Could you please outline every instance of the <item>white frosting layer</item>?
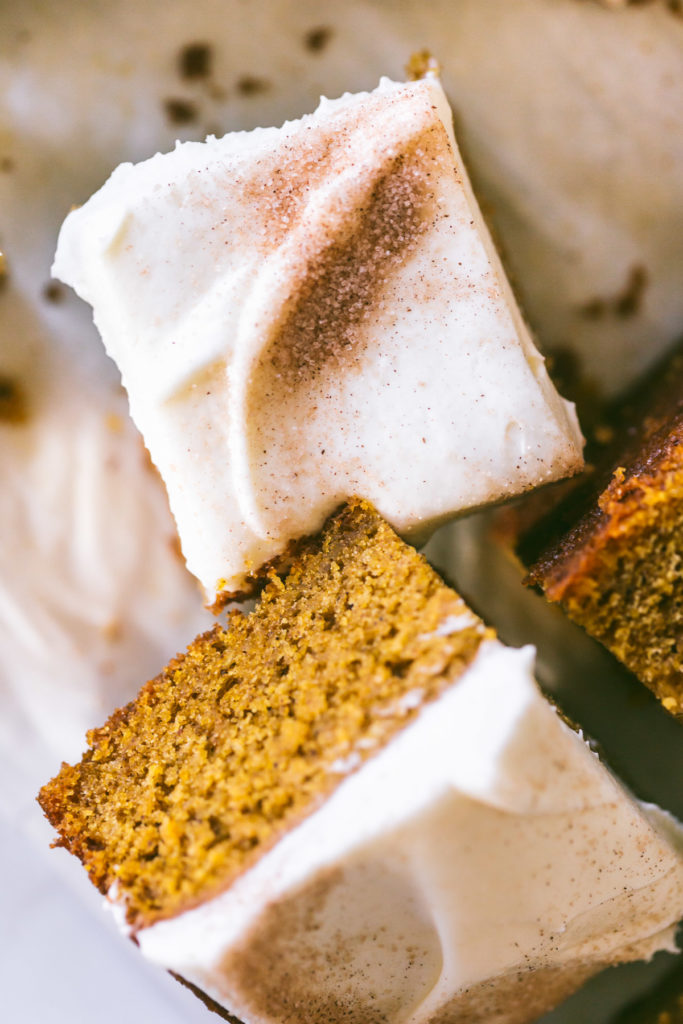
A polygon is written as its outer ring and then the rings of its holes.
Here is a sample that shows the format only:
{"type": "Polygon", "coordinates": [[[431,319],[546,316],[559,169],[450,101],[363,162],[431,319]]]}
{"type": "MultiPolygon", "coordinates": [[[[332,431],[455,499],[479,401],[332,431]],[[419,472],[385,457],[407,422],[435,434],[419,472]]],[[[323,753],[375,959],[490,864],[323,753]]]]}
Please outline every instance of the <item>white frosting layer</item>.
{"type": "Polygon", "coordinates": [[[238,590],[247,571],[281,552],[290,538],[316,531],[331,510],[353,494],[364,495],[403,534],[421,535],[453,513],[496,501],[579,468],[581,437],[572,408],[557,397],[520,315],[472,193],[453,137],[450,110],[436,79],[398,85],[384,78],[375,92],[322,101],[316,113],[282,126],[188,144],[138,165],[123,165],[86,205],[68,216],[61,233],[53,272],[90,302],[107,349],[119,364],[134,417],[166,482],[188,565],[212,598],[218,589],[238,590]]]}
{"type": "MultiPolygon", "coordinates": [[[[325,804],[291,832],[222,895],[195,909],[136,933],[144,955],[193,982],[249,1024],[280,1022],[422,1022],[451,1019],[468,1007],[472,1021],[518,1022],[533,1019],[605,964],[642,957],[672,946],[672,926],[683,913],[683,861],[679,834],[653,826],[577,735],[567,728],[539,692],[532,676],[533,649],[512,650],[488,641],[461,680],[359,770],[345,779],[325,804]]],[[[112,892],[111,903],[120,912],[121,903],[112,892]]]]}

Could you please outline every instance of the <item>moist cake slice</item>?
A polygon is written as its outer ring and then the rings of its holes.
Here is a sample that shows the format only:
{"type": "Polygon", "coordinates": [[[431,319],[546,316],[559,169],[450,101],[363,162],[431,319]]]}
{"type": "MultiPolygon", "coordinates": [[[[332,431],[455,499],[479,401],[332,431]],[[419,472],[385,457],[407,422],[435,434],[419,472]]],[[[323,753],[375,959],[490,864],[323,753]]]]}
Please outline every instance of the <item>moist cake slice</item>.
{"type": "Polygon", "coordinates": [[[657,695],[666,709],[683,716],[683,346],[679,346],[643,383],[612,410],[610,427],[616,438],[600,458],[592,475],[528,534],[519,548],[524,561],[535,560],[526,581],[541,588],[549,600],[559,602],[570,617],[603,643],[657,695]]]}
{"type": "Polygon", "coordinates": [[[603,966],[673,947],[672,927],[683,912],[683,861],[679,834],[666,816],[653,817],[629,797],[541,695],[532,677],[532,651],[506,649],[416,552],[363,501],[343,507],[295,557],[288,570],[274,571],[252,613],[231,612],[227,628],[218,625],[196,641],[90,739],[91,747],[76,767],[65,765],[39,798],[63,845],[77,855],[140,950],[248,1024],[416,1024],[462,1020],[514,1024],[534,1020],[603,966]]]}
{"type": "Polygon", "coordinates": [[[250,575],[285,550],[290,540],[317,532],[327,515],[353,494],[367,497],[402,535],[423,539],[436,524],[457,513],[509,497],[580,469],[582,440],[573,408],[557,396],[522,318],[477,205],[453,136],[451,112],[438,80],[431,75],[412,83],[381,82],[376,91],[322,101],[315,113],[282,126],[178,145],[175,152],[119,167],[99,192],[67,217],[60,236],[53,272],[89,302],[106,347],[120,367],[134,418],[166,483],[188,566],[201,581],[210,600],[248,590],[250,575]]]}

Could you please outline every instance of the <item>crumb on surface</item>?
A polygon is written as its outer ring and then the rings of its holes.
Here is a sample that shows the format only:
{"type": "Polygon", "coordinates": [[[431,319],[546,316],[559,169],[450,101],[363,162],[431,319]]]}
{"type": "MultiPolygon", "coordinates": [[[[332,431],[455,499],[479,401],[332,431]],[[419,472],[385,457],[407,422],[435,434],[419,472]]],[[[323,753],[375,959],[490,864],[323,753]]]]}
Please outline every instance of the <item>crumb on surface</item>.
{"type": "Polygon", "coordinates": [[[316,53],[320,53],[327,47],[331,40],[333,35],[333,30],[327,26],[319,26],[311,29],[306,32],[303,39],[305,48],[311,52],[316,53]]]}
{"type": "Polygon", "coordinates": [[[106,414],[105,423],[108,430],[112,433],[118,434],[122,433],[124,424],[123,418],[119,414],[110,412],[106,414]]]}
{"type": "Polygon", "coordinates": [[[588,320],[597,320],[602,318],[608,310],[608,304],[606,300],[598,297],[595,297],[588,300],[579,306],[578,312],[584,318],[588,320]]]}
{"type": "Polygon", "coordinates": [[[43,298],[48,302],[54,304],[59,304],[66,298],[66,291],[63,285],[57,281],[48,281],[43,288],[42,293],[43,298]]]}
{"type": "Polygon", "coordinates": [[[0,422],[12,424],[22,424],[28,419],[28,403],[24,388],[16,378],[0,373],[0,422]]]}
{"type": "Polygon", "coordinates": [[[648,276],[646,268],[639,264],[634,264],[628,269],[625,283],[619,292],[611,296],[595,297],[590,299],[578,307],[579,315],[588,320],[598,320],[610,316],[622,319],[627,319],[637,315],[641,312],[645,293],[648,283],[648,276]]]}
{"type": "Polygon", "coordinates": [[[429,74],[438,76],[440,73],[440,66],[438,61],[427,48],[412,53],[405,67],[406,76],[409,81],[416,81],[425,77],[429,74]]]}
{"type": "Polygon", "coordinates": [[[180,98],[167,98],[163,101],[163,105],[168,121],[173,125],[184,125],[196,122],[199,114],[197,104],[192,101],[180,98]]]}
{"type": "Polygon", "coordinates": [[[271,87],[271,83],[266,79],[251,75],[243,75],[236,81],[236,88],[239,94],[246,96],[256,95],[268,91],[271,87]]]}
{"type": "Polygon", "coordinates": [[[628,318],[638,314],[641,308],[643,297],[648,281],[647,273],[644,267],[640,265],[633,265],[630,270],[622,292],[615,297],[615,312],[619,317],[628,318]]]}
{"type": "Polygon", "coordinates": [[[123,622],[117,618],[112,618],[101,627],[101,632],[103,637],[108,643],[115,644],[120,642],[123,634],[123,622]]]}
{"type": "Polygon", "coordinates": [[[178,71],[182,79],[196,79],[209,77],[212,70],[213,51],[209,43],[203,42],[191,42],[182,47],[178,55],[178,71]]]}

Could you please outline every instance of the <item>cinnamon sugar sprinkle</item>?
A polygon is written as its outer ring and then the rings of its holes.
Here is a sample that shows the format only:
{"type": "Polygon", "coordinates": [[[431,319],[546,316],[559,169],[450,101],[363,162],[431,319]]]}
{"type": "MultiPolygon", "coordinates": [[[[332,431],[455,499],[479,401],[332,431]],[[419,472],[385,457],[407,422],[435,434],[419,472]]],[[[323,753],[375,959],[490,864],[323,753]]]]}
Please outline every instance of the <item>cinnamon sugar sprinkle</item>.
{"type": "Polygon", "coordinates": [[[429,141],[425,139],[387,162],[380,172],[349,233],[341,237],[334,237],[314,262],[307,263],[295,290],[296,299],[262,358],[262,366],[270,365],[268,376],[276,375],[278,388],[310,383],[327,363],[348,367],[358,343],[358,325],[368,317],[370,309],[391,274],[415,247],[421,235],[433,222],[434,212],[423,169],[429,141]]]}

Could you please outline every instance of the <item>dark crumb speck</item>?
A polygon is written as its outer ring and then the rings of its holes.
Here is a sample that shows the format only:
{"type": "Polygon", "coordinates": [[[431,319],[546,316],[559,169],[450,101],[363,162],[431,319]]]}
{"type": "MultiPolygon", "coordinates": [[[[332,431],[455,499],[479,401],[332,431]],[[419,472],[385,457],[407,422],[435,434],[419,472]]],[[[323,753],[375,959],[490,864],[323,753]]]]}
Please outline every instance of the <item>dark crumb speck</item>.
{"type": "Polygon", "coordinates": [[[15,165],[13,160],[9,157],[2,157],[0,160],[0,172],[8,173],[14,170],[15,165]]]}
{"type": "Polygon", "coordinates": [[[647,283],[647,273],[644,267],[635,264],[630,270],[624,289],[615,300],[615,312],[619,317],[626,318],[636,315],[640,310],[644,293],[647,283]]]}
{"type": "Polygon", "coordinates": [[[596,320],[602,318],[605,314],[607,310],[607,301],[596,297],[587,301],[579,307],[579,314],[586,319],[591,320],[596,320]]]}
{"type": "Polygon", "coordinates": [[[175,98],[168,98],[163,101],[164,108],[168,119],[171,124],[178,125],[190,124],[196,121],[198,117],[198,109],[196,104],[191,101],[175,98]]]}
{"type": "Polygon", "coordinates": [[[614,296],[602,298],[596,297],[581,305],[578,311],[580,315],[589,320],[597,320],[609,315],[624,319],[635,316],[641,311],[644,293],[648,282],[647,270],[642,266],[636,264],[629,269],[626,281],[622,290],[614,296]]]}
{"type": "Polygon", "coordinates": [[[249,96],[265,92],[271,87],[270,82],[265,79],[249,75],[246,75],[239,78],[236,84],[237,91],[244,96],[249,96]]]}
{"type": "Polygon", "coordinates": [[[311,52],[318,53],[322,52],[330,42],[334,31],[330,27],[320,26],[307,31],[304,37],[304,47],[311,52]]]}
{"type": "Polygon", "coordinates": [[[65,289],[58,281],[49,281],[43,288],[42,294],[45,301],[55,304],[61,303],[65,297],[65,289]]]}
{"type": "Polygon", "coordinates": [[[212,50],[209,44],[202,42],[195,42],[185,45],[180,51],[178,57],[178,68],[180,76],[185,79],[196,79],[210,76],[212,68],[212,50]]]}
{"type": "Polygon", "coordinates": [[[17,380],[6,375],[0,374],[0,422],[18,424],[24,422],[28,415],[26,395],[24,390],[17,380]]]}

